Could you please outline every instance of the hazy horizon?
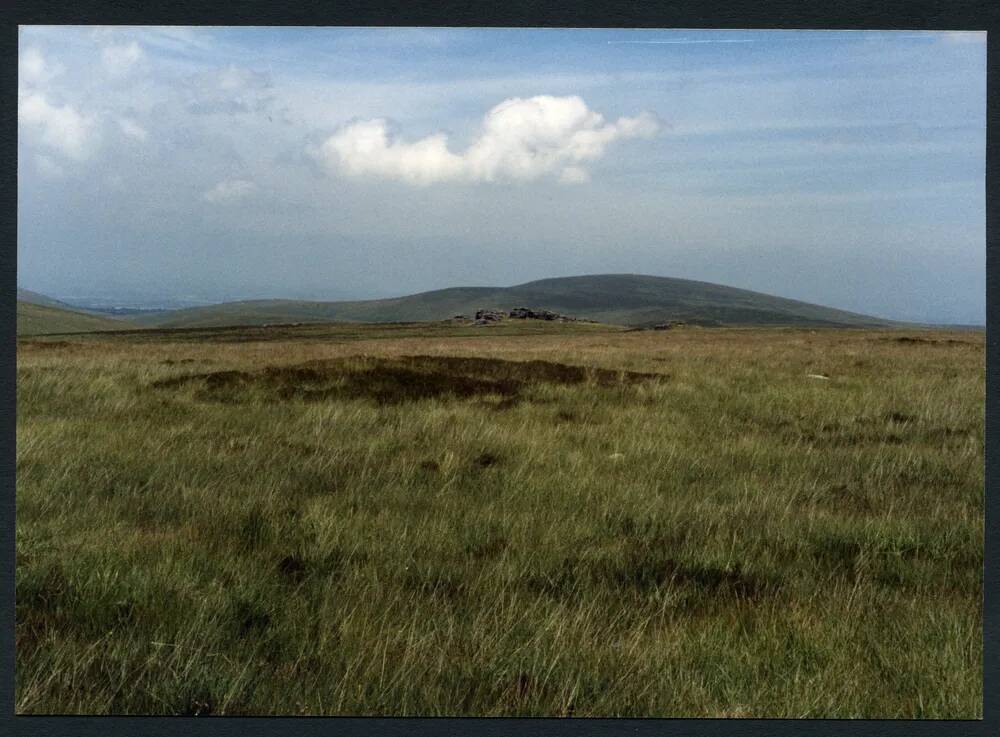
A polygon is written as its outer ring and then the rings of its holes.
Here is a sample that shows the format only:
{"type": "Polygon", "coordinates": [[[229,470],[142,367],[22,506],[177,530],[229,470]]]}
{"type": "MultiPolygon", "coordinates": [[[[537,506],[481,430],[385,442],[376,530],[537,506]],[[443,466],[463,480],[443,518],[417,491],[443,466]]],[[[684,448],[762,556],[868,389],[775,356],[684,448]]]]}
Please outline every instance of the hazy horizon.
{"type": "Polygon", "coordinates": [[[157,302],[279,298],[333,300],[378,299],[458,286],[509,286],[545,278],[590,274],[629,273],[707,281],[891,319],[960,324],[985,323],[985,33],[743,31],[21,27],[19,76],[18,285],[57,298],[157,302]]]}

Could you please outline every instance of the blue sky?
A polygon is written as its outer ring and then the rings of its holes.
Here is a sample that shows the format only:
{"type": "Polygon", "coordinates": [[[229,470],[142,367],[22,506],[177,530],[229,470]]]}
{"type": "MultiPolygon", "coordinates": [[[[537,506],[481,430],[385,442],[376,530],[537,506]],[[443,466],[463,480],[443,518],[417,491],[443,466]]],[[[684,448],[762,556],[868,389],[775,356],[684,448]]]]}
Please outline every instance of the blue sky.
{"type": "Polygon", "coordinates": [[[21,27],[19,72],[19,285],[61,297],[102,297],[154,302],[178,297],[209,301],[263,297],[342,299],[392,296],[454,285],[508,285],[545,277],[608,272],[646,273],[712,281],[893,318],[982,324],[985,313],[985,33],[743,31],[21,27]]]}

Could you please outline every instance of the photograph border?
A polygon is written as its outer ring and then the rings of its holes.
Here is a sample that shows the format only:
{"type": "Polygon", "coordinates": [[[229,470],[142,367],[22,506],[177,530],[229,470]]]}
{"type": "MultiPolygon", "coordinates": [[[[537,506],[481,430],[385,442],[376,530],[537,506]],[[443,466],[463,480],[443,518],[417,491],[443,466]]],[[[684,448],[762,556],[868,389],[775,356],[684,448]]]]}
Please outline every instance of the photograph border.
{"type": "MultiPolygon", "coordinates": [[[[667,719],[260,717],[124,717],[15,715],[14,674],[17,211],[17,65],[19,25],[200,25],[517,27],[901,30],[987,30],[987,121],[998,121],[997,59],[1000,54],[1000,5],[982,0],[853,1],[793,3],[746,0],[712,5],[694,0],[668,3],[613,3],[596,0],[542,6],[529,0],[494,3],[445,2],[377,4],[355,0],[328,5],[320,2],[277,3],[255,0],[233,4],[217,0],[114,3],[85,0],[66,2],[23,0],[19,8],[3,10],[0,91],[4,102],[0,123],[0,157],[4,163],[0,195],[0,296],[0,326],[3,342],[0,358],[0,480],[3,505],[0,522],[0,735],[240,735],[415,735],[446,734],[503,735],[515,734],[578,735],[823,735],[1000,735],[1000,521],[1000,503],[996,494],[985,496],[985,523],[983,720],[667,719]]],[[[996,371],[1000,354],[1000,308],[995,297],[1000,291],[996,228],[998,166],[996,125],[986,127],[986,362],[985,489],[1000,485],[996,447],[1000,408],[996,371]]]]}

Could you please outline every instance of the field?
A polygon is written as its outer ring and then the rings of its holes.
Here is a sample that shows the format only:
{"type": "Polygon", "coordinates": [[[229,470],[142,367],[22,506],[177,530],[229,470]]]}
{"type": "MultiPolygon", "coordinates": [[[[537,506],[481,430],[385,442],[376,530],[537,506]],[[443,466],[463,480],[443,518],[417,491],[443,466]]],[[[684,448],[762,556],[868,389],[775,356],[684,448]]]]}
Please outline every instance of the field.
{"type": "Polygon", "coordinates": [[[636,332],[592,324],[526,323],[483,328],[442,323],[422,325],[339,325],[58,336],[18,340],[16,702],[18,713],[301,714],[977,718],[982,714],[983,455],[985,360],[982,332],[694,328],[636,332]]]}

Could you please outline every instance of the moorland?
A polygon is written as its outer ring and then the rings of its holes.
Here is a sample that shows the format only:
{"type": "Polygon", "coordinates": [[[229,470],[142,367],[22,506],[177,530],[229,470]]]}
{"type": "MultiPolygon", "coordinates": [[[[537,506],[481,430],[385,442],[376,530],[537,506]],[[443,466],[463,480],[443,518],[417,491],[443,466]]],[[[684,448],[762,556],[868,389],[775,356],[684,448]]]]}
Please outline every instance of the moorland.
{"type": "Polygon", "coordinates": [[[303,714],[975,718],[982,715],[983,418],[985,376],[983,332],[907,328],[731,327],[638,330],[595,322],[506,321],[487,327],[447,320],[405,324],[336,323],[91,332],[19,338],[17,359],[16,710],[34,714],[303,714]]]}

